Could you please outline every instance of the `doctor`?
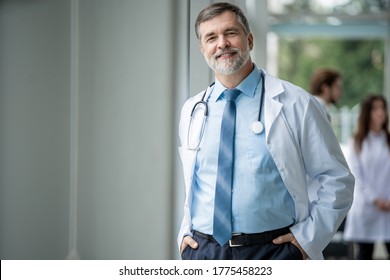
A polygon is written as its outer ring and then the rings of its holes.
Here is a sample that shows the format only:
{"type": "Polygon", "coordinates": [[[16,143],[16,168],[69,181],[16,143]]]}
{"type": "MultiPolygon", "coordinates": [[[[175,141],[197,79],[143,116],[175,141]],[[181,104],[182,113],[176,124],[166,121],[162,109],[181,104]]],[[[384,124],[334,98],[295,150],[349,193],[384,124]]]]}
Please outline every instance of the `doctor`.
{"type": "Polygon", "coordinates": [[[389,261],[390,259],[390,187],[389,183],[390,179],[390,142],[389,119],[387,102],[384,96],[369,94],[361,102],[357,128],[355,133],[349,144],[349,161],[351,169],[356,179],[355,198],[346,220],[344,235],[345,240],[355,242],[355,258],[361,260],[372,260],[373,256],[375,243],[383,242],[386,247],[389,261]]]}
{"type": "Polygon", "coordinates": [[[178,237],[178,245],[183,259],[323,259],[322,252],[346,215],[352,203],[354,181],[335,136],[328,122],[317,106],[313,97],[300,88],[272,76],[255,66],[251,60],[250,53],[253,47],[253,37],[246,18],[240,8],[229,3],[215,3],[202,10],[196,20],[195,27],[201,51],[215,75],[215,83],[205,91],[187,100],[182,109],[179,131],[181,146],[179,150],[183,166],[186,194],[184,205],[184,215],[178,237]],[[306,181],[306,175],[322,182],[318,192],[318,200],[309,203],[306,181]]]}

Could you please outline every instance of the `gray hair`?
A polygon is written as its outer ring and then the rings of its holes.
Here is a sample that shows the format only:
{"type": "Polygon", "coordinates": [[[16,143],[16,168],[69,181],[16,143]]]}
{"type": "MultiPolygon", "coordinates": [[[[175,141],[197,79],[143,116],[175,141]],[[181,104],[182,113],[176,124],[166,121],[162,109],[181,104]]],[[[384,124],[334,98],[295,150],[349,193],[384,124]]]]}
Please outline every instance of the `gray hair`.
{"type": "Polygon", "coordinates": [[[201,23],[210,20],[215,17],[227,11],[235,13],[238,21],[242,26],[246,35],[250,34],[250,29],[248,21],[245,15],[241,9],[237,6],[233,4],[224,2],[219,2],[221,3],[215,3],[203,9],[199,14],[196,20],[195,25],[195,32],[198,39],[200,40],[199,27],[201,23]]]}

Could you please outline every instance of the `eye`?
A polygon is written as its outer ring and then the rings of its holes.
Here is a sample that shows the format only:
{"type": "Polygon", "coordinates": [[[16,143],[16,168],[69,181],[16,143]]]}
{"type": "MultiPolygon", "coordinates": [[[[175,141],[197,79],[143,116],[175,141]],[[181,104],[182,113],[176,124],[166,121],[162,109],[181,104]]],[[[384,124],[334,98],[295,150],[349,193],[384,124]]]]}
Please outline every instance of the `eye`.
{"type": "Polygon", "coordinates": [[[233,36],[237,35],[237,32],[235,31],[229,31],[225,34],[228,36],[233,36]]]}
{"type": "Polygon", "coordinates": [[[208,43],[209,43],[214,41],[216,37],[215,36],[211,36],[207,38],[206,41],[208,43]]]}

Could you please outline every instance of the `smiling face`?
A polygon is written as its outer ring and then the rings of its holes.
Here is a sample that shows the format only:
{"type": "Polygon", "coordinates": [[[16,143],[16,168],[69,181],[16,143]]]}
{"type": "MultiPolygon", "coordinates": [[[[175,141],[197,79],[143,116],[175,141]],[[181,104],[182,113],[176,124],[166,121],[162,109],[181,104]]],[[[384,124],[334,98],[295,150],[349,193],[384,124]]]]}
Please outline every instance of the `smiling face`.
{"type": "Polygon", "coordinates": [[[207,21],[201,23],[199,27],[200,45],[200,49],[210,68],[214,71],[216,75],[230,75],[242,70],[245,69],[245,66],[251,67],[252,63],[250,57],[250,52],[253,47],[253,37],[252,33],[246,34],[242,25],[237,20],[236,14],[229,12],[225,12],[207,21]]]}

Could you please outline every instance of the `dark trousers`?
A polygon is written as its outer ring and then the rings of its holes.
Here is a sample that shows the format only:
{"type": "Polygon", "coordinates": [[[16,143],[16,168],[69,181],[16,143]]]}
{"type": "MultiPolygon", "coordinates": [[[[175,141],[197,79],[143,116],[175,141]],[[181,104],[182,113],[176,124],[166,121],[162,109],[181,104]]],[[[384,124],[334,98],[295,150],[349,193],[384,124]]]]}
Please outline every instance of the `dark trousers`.
{"type": "MultiPolygon", "coordinates": [[[[356,259],[359,260],[371,260],[373,259],[374,243],[365,243],[357,242],[356,245],[357,252],[356,253],[356,259]]],[[[390,259],[390,243],[385,243],[388,255],[388,259],[390,259]]]]}
{"type": "Polygon", "coordinates": [[[296,246],[289,242],[278,245],[270,242],[248,246],[233,247],[229,247],[229,245],[220,246],[216,241],[203,238],[195,234],[193,238],[197,241],[199,245],[197,249],[193,249],[189,246],[186,247],[182,253],[182,259],[185,260],[302,260],[303,257],[300,251],[296,246]]]}

